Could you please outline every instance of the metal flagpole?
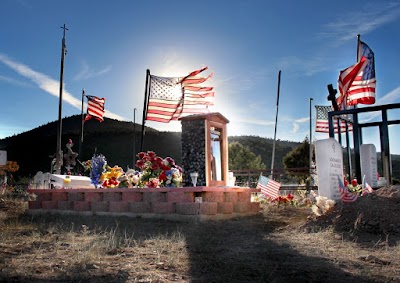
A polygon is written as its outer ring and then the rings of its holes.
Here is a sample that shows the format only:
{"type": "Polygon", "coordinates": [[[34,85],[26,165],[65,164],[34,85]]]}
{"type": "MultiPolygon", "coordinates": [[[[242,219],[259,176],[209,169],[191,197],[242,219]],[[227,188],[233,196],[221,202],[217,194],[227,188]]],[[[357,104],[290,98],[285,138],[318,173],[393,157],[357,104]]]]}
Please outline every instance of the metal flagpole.
{"type": "Polygon", "coordinates": [[[61,168],[63,161],[63,152],[61,148],[62,130],[62,102],[63,88],[64,66],[64,60],[66,53],[66,46],[65,39],[66,31],[67,30],[65,23],[62,28],[63,30],[62,49],[61,58],[60,79],[59,101],[58,125],[57,140],[57,149],[56,156],[55,171],[56,175],[61,173],[61,168]]]}
{"type": "Polygon", "coordinates": [[[309,107],[310,123],[309,122],[310,129],[310,133],[309,150],[309,163],[310,181],[310,185],[312,185],[311,183],[312,177],[311,179],[312,171],[312,104],[313,98],[310,98],[309,105],[310,103],[309,107]]]}
{"type": "Polygon", "coordinates": [[[133,169],[135,168],[136,158],[136,113],[137,109],[135,108],[134,107],[133,116],[133,169]]]}
{"type": "Polygon", "coordinates": [[[84,111],[83,113],[84,103],[85,91],[86,90],[82,89],[82,95],[81,112],[81,133],[79,145],[79,151],[78,155],[80,159],[81,158],[81,154],[84,138],[84,133],[83,135],[84,129],[84,111]]]}
{"type": "Polygon", "coordinates": [[[150,70],[148,68],[146,71],[146,79],[145,88],[144,103],[143,110],[142,123],[141,140],[141,144],[140,151],[143,151],[143,147],[145,131],[145,121],[147,113],[148,95],[148,91],[150,74],[150,70]]]}
{"type": "MultiPolygon", "coordinates": [[[[354,125],[356,123],[353,123],[353,142],[354,149],[355,169],[355,174],[354,176],[353,172],[349,172],[349,174],[350,178],[358,177],[358,175],[361,175],[360,166],[361,168],[360,159],[360,144],[362,143],[361,132],[360,128],[358,126],[358,118],[354,119],[354,115],[353,117],[353,122],[357,119],[357,125],[354,125]]],[[[360,58],[360,34],[357,34],[357,46],[356,61],[359,62],[360,58]]],[[[348,154],[349,164],[351,164],[351,150],[349,145],[347,146],[348,150],[348,154]]],[[[355,109],[358,107],[354,104],[353,109],[355,109]]],[[[357,180],[360,181],[360,179],[357,180]]]]}
{"type": "Polygon", "coordinates": [[[278,114],[279,102],[280,86],[281,70],[279,70],[278,77],[278,87],[277,91],[276,110],[276,117],[275,122],[274,137],[272,154],[271,169],[271,174],[270,176],[273,180],[274,162],[275,154],[276,136],[277,126],[278,114]]]}

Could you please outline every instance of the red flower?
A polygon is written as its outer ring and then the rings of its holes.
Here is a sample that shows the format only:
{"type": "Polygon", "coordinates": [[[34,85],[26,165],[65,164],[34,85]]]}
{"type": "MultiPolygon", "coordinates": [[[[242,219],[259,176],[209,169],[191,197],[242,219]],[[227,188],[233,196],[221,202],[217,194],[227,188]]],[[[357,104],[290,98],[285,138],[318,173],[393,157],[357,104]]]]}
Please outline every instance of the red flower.
{"type": "Polygon", "coordinates": [[[166,180],[167,178],[165,172],[166,171],[164,171],[160,174],[159,179],[161,182],[166,180]]]}
{"type": "Polygon", "coordinates": [[[147,154],[145,152],[141,152],[137,154],[137,155],[139,159],[143,159],[143,157],[147,154]]]}
{"type": "Polygon", "coordinates": [[[147,153],[150,158],[152,158],[152,159],[156,157],[156,156],[155,152],[152,151],[148,151],[147,153]]]}
{"type": "Polygon", "coordinates": [[[358,185],[357,179],[353,179],[351,182],[352,186],[355,187],[358,185]]]}
{"type": "Polygon", "coordinates": [[[144,161],[142,160],[137,160],[136,164],[136,168],[137,167],[139,168],[142,169],[144,165],[144,161]]]}
{"type": "Polygon", "coordinates": [[[149,168],[152,170],[158,170],[159,169],[159,165],[155,163],[152,163],[151,167],[149,168]]]}
{"type": "Polygon", "coordinates": [[[349,183],[348,182],[345,178],[344,180],[344,186],[347,187],[349,183]]]}

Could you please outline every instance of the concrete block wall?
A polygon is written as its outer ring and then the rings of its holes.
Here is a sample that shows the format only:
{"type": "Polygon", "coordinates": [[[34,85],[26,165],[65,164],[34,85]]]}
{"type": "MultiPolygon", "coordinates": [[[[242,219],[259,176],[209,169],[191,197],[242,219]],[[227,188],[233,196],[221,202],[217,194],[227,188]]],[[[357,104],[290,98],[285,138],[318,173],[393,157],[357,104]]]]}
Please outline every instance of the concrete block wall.
{"type": "Polygon", "coordinates": [[[58,212],[62,213],[66,211],[91,213],[95,214],[98,213],[114,215],[121,213],[134,216],[152,215],[163,216],[167,215],[184,216],[205,216],[209,219],[217,219],[240,216],[256,214],[260,212],[260,204],[257,202],[251,202],[251,194],[260,191],[255,189],[235,187],[185,187],[181,188],[157,188],[93,189],[89,188],[83,189],[30,189],[29,192],[36,195],[35,201],[29,201],[29,212],[58,212]],[[201,202],[198,201],[200,196],[201,202]]]}

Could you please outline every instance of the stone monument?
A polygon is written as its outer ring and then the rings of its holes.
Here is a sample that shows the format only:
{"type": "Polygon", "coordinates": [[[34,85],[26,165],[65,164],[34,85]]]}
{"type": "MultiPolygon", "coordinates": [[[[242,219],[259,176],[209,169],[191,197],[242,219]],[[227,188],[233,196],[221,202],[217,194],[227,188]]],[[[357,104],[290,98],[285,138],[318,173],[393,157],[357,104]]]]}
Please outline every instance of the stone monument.
{"type": "Polygon", "coordinates": [[[316,161],[318,181],[318,194],[333,200],[339,200],[340,198],[338,179],[338,175],[341,180],[343,180],[343,159],[342,148],[340,144],[333,138],[321,140],[315,142],[315,147],[316,161]]]}
{"type": "Polygon", "coordinates": [[[229,178],[228,169],[228,154],[227,123],[230,123],[224,116],[219,113],[211,113],[207,114],[200,114],[192,115],[180,118],[182,127],[181,150],[182,148],[182,166],[184,170],[183,183],[184,186],[192,186],[192,180],[189,174],[197,172],[197,186],[227,186],[229,178]]]}
{"type": "MultiPolygon", "coordinates": [[[[379,187],[378,186],[377,173],[377,159],[376,148],[374,144],[362,144],[360,147],[361,170],[361,175],[365,177],[365,181],[373,188],[379,187]]],[[[362,180],[358,180],[360,184],[362,180]]]]}

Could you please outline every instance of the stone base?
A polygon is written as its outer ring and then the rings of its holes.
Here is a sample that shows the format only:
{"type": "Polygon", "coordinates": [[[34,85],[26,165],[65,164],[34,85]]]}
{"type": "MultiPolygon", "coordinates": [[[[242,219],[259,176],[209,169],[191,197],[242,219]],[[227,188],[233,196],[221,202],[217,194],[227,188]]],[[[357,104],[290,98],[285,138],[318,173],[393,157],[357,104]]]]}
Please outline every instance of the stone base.
{"type": "Polygon", "coordinates": [[[27,190],[37,196],[34,201],[30,201],[27,213],[31,214],[52,213],[86,215],[114,215],[145,218],[159,218],[177,221],[187,221],[220,220],[257,214],[260,212],[260,203],[251,201],[251,194],[260,190],[240,187],[183,187],[181,188],[167,188],[97,189],[65,189],[33,189],[27,190]]]}

